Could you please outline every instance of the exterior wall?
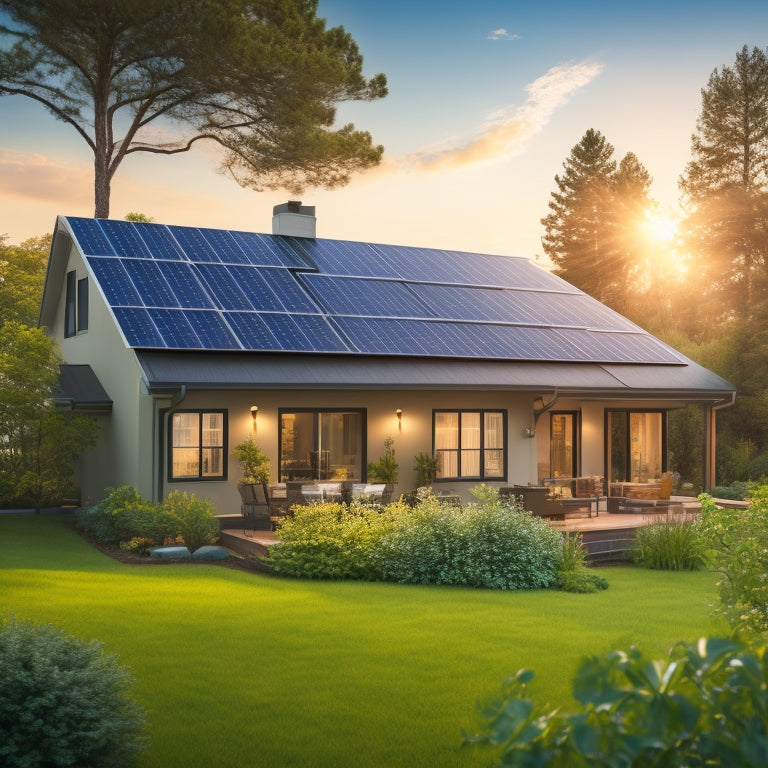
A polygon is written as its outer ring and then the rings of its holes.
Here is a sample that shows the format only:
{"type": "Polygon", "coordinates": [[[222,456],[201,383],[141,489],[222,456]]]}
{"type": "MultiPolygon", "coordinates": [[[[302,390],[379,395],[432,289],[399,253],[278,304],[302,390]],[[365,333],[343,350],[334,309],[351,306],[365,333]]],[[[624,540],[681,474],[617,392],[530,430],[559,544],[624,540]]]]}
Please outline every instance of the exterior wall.
{"type": "MultiPolygon", "coordinates": [[[[527,483],[536,480],[535,440],[523,437],[523,427],[530,424],[533,398],[530,393],[449,391],[192,391],[176,406],[180,409],[226,408],[228,412],[229,446],[228,457],[228,480],[169,482],[167,475],[167,416],[164,430],[162,496],[173,490],[180,490],[211,498],[219,514],[238,513],[241,501],[236,486],[240,473],[240,464],[232,455],[233,447],[251,435],[271,459],[272,483],[277,481],[278,455],[278,408],[363,408],[367,409],[367,462],[373,461],[383,454],[385,440],[389,434],[395,439],[394,446],[399,467],[399,476],[395,494],[407,492],[415,488],[416,476],[414,457],[422,451],[432,452],[432,409],[503,409],[508,411],[508,467],[506,480],[488,483],[499,486],[509,483],[527,483]],[[258,405],[258,415],[254,430],[250,407],[258,405]],[[399,424],[395,411],[402,408],[402,419],[399,424]]],[[[446,481],[437,483],[438,489],[457,493],[469,501],[469,490],[477,482],[446,481]]]]}
{"type": "MultiPolygon", "coordinates": [[[[70,338],[64,338],[65,286],[63,282],[55,313],[55,320],[48,329],[49,335],[56,339],[63,358],[68,364],[89,364],[113,402],[113,413],[99,417],[101,428],[96,448],[83,454],[78,475],[81,483],[82,503],[89,504],[103,497],[105,488],[131,484],[145,495],[151,495],[152,455],[146,448],[151,444],[151,403],[146,403],[148,397],[140,398],[140,373],[133,351],[125,346],[114,321],[93,280],[89,280],[89,315],[88,330],[70,338]]],[[[71,248],[66,271],[76,270],[78,279],[88,276],[86,267],[76,248],[71,248]]]]}

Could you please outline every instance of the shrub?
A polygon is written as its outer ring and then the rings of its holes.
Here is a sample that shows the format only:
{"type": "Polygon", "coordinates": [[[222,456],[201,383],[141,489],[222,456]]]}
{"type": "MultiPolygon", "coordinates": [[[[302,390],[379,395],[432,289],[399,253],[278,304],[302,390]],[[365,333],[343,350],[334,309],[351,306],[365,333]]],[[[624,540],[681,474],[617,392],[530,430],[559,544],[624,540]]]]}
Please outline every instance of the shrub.
{"type": "Polygon", "coordinates": [[[77,522],[80,527],[100,541],[107,543],[115,543],[128,540],[136,536],[155,538],[157,523],[157,512],[154,504],[145,499],[132,486],[123,486],[116,489],[108,487],[106,498],[78,514],[77,522]]]}
{"type": "Polygon", "coordinates": [[[561,556],[555,581],[552,586],[562,591],[576,593],[591,593],[608,588],[608,582],[604,577],[596,573],[586,565],[587,553],[582,544],[582,536],[579,532],[573,533],[567,532],[563,538],[561,556]]]}
{"type": "Polygon", "coordinates": [[[150,552],[156,545],[155,539],[143,537],[133,537],[129,541],[120,543],[120,548],[128,552],[135,553],[146,556],[150,554],[150,552]]]}
{"type": "Polygon", "coordinates": [[[379,576],[370,554],[383,535],[408,510],[400,501],[382,508],[378,505],[372,507],[357,501],[348,506],[340,503],[328,503],[297,506],[292,517],[285,518],[280,525],[280,542],[270,547],[268,562],[276,572],[291,576],[321,579],[359,579],[376,580],[379,576]]]}
{"type": "Polygon", "coordinates": [[[711,765],[751,768],[765,765],[768,752],[768,702],[764,693],[768,684],[768,648],[764,639],[753,647],[722,639],[702,639],[696,644],[679,644],[665,661],[649,661],[634,647],[629,652],[613,651],[604,656],[585,659],[574,678],[574,695],[582,709],[572,715],[538,706],[526,696],[526,688],[534,673],[524,669],[505,683],[502,700],[486,708],[482,714],[484,723],[480,733],[466,737],[465,742],[501,748],[501,760],[496,765],[539,766],[587,766],[598,768],[621,766],[664,766],[668,768],[711,765]]]}
{"type": "Polygon", "coordinates": [[[749,492],[749,484],[745,482],[737,481],[727,486],[718,486],[712,489],[709,495],[715,498],[733,500],[742,500],[746,499],[749,492]]]}
{"type": "MultiPolygon", "coordinates": [[[[171,491],[161,506],[161,515],[169,521],[172,531],[165,531],[166,535],[180,535],[189,551],[193,552],[202,547],[213,543],[219,539],[219,524],[214,512],[213,504],[210,500],[180,491],[171,491]]],[[[165,536],[158,540],[163,541],[165,536]]]]}
{"type": "Polygon", "coordinates": [[[105,655],[98,643],[89,643],[70,636],[52,626],[41,626],[9,620],[0,625],[0,763],[7,768],[33,768],[41,766],[92,768],[133,765],[142,745],[141,734],[144,718],[140,708],[126,695],[133,681],[127,670],[118,664],[115,656],[105,655]]]}
{"type": "Polygon", "coordinates": [[[532,589],[553,585],[561,555],[561,534],[540,519],[535,518],[512,503],[500,501],[494,489],[479,490],[480,502],[460,509],[441,504],[433,495],[424,495],[410,515],[402,519],[399,525],[383,538],[377,557],[382,578],[403,583],[424,583],[507,589],[532,589]]]}
{"type": "Polygon", "coordinates": [[[749,495],[750,505],[748,509],[718,509],[709,495],[703,493],[699,498],[702,503],[702,529],[705,540],[712,550],[716,569],[721,575],[717,585],[721,606],[720,612],[737,632],[768,632],[768,529],[768,485],[753,487],[749,495]]]}
{"type": "Polygon", "coordinates": [[[700,529],[699,521],[685,518],[677,519],[673,518],[638,528],[632,552],[634,558],[637,563],[650,569],[669,570],[699,570],[708,564],[706,540],[700,529]]]}
{"type": "Polygon", "coordinates": [[[396,482],[398,475],[398,465],[394,445],[394,438],[388,435],[384,442],[385,452],[380,458],[375,461],[368,464],[368,479],[372,482],[396,482]]]}

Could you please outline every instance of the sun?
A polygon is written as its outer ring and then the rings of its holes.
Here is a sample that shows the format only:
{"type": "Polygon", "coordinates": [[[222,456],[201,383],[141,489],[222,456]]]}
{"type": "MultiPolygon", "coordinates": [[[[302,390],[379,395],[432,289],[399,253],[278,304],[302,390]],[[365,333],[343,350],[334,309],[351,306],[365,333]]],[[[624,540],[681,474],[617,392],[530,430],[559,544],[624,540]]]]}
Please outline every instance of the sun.
{"type": "Polygon", "coordinates": [[[643,229],[649,240],[659,244],[667,244],[672,242],[678,234],[679,220],[671,213],[654,208],[646,211],[645,218],[643,224],[643,229]]]}

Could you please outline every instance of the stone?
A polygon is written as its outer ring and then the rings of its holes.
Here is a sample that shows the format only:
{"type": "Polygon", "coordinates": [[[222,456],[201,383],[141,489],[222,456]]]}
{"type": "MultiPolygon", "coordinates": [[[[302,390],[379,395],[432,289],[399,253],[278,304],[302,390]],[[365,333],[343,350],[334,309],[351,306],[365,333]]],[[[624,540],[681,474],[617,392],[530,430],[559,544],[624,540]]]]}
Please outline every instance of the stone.
{"type": "Polygon", "coordinates": [[[170,561],[191,560],[191,554],[188,548],[183,546],[170,546],[153,549],[150,554],[151,559],[157,559],[170,561]]]}
{"type": "Polygon", "coordinates": [[[199,548],[192,554],[192,559],[197,560],[221,560],[231,556],[231,552],[224,547],[216,545],[207,545],[199,548]]]}

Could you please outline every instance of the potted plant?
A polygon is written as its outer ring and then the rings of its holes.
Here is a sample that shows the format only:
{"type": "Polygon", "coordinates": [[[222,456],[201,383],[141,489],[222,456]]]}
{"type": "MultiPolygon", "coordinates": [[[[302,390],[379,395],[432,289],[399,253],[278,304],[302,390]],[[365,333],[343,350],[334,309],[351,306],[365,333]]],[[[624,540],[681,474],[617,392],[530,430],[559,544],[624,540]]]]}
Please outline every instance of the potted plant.
{"type": "Polygon", "coordinates": [[[235,446],[233,450],[234,456],[241,462],[242,470],[241,483],[246,484],[261,484],[265,485],[269,482],[270,476],[270,460],[258,445],[250,438],[235,446]]]}
{"type": "Polygon", "coordinates": [[[385,453],[377,460],[368,464],[368,481],[376,483],[384,483],[385,487],[382,497],[382,503],[388,503],[392,495],[398,475],[398,464],[395,457],[394,440],[393,436],[387,436],[384,442],[385,449],[385,453]]]}
{"type": "Polygon", "coordinates": [[[438,466],[438,458],[423,451],[414,457],[415,461],[414,469],[417,471],[417,488],[431,486],[436,479],[438,466]]]}

